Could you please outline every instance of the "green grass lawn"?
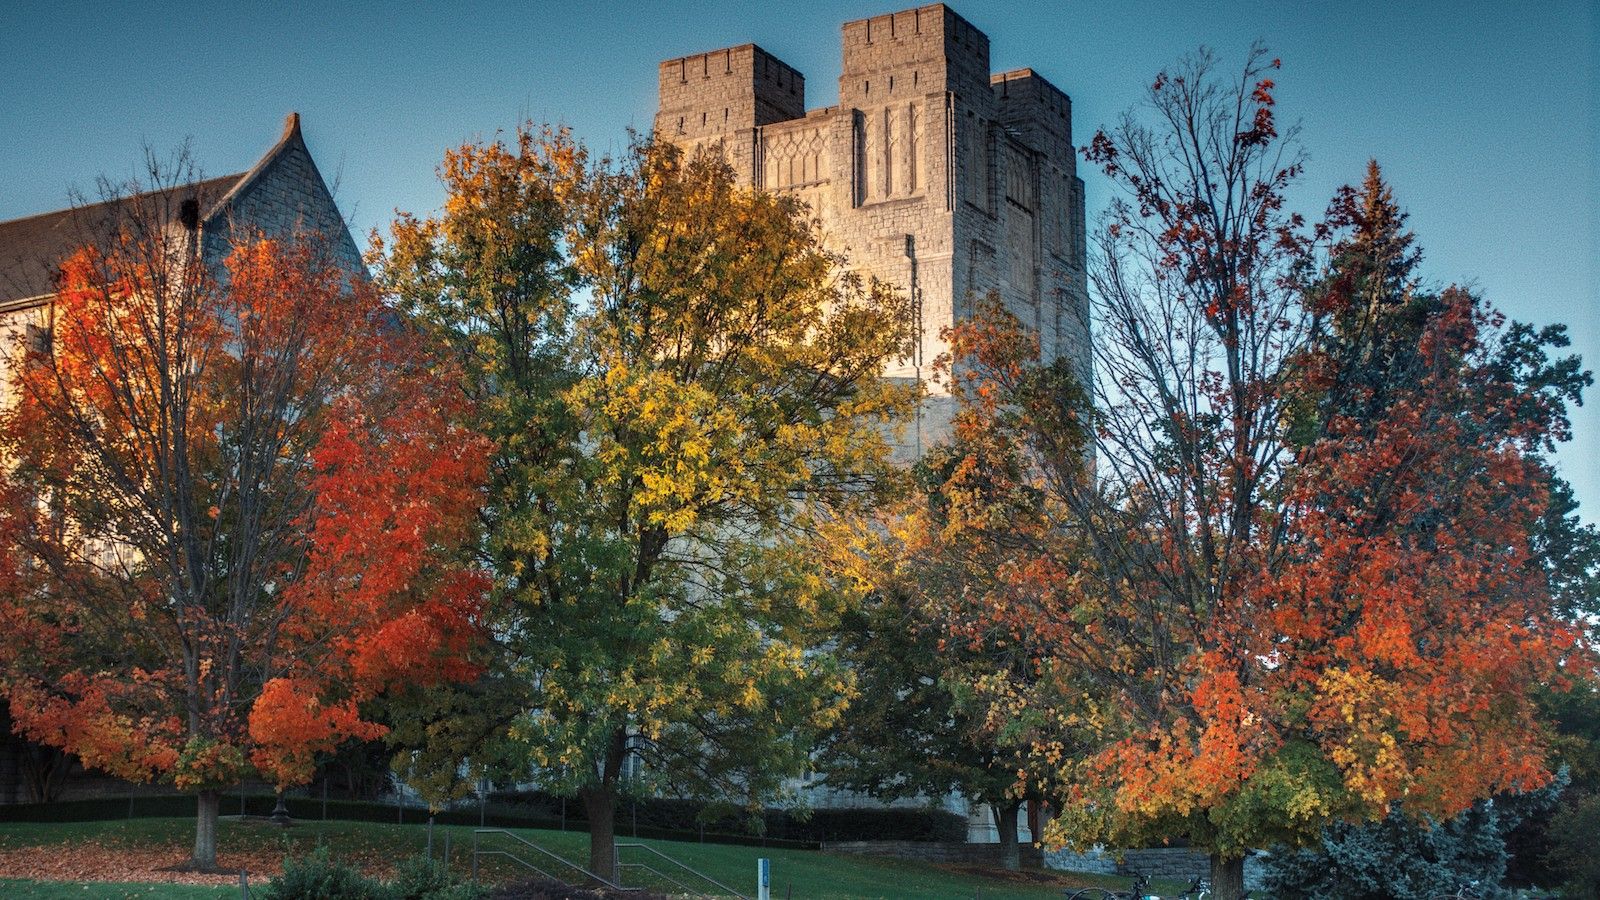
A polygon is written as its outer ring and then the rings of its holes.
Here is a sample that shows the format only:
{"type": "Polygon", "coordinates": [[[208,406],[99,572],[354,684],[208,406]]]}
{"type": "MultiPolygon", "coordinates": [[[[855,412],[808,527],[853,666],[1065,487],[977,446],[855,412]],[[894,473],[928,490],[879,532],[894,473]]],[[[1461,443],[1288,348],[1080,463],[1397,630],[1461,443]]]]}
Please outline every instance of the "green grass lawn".
{"type": "MultiPolygon", "coordinates": [[[[744,893],[753,895],[758,857],[772,859],[773,898],[935,898],[999,900],[1056,897],[1068,886],[1125,886],[1128,879],[1066,873],[1007,873],[808,851],[640,839],[645,844],[744,893]]],[[[219,858],[226,867],[230,853],[275,858],[303,855],[324,842],[337,855],[379,871],[426,848],[426,826],[339,821],[305,823],[289,829],[225,819],[219,824],[219,858]]],[[[115,850],[184,846],[192,842],[192,818],[122,820],[82,823],[7,823],[0,826],[0,853],[16,848],[92,844],[115,850]]],[[[45,898],[238,897],[238,887],[193,887],[169,885],[0,881],[0,896],[45,898]]],[[[512,828],[514,834],[578,863],[587,860],[586,833],[512,828]]],[[[469,826],[439,826],[434,829],[435,854],[442,855],[446,834],[450,837],[452,869],[467,873],[474,833],[469,826]]],[[[509,850],[557,877],[578,881],[575,874],[504,835],[481,835],[481,848],[509,850]]],[[[503,859],[486,858],[481,868],[484,879],[495,881],[530,873],[503,859]]],[[[665,871],[671,868],[641,850],[624,848],[620,852],[622,863],[645,862],[665,871]]],[[[628,884],[650,881],[640,870],[626,869],[628,884]]],[[[1160,893],[1175,894],[1183,885],[1157,885],[1160,893]]],[[[633,839],[619,834],[619,843],[634,843],[633,839]]]]}

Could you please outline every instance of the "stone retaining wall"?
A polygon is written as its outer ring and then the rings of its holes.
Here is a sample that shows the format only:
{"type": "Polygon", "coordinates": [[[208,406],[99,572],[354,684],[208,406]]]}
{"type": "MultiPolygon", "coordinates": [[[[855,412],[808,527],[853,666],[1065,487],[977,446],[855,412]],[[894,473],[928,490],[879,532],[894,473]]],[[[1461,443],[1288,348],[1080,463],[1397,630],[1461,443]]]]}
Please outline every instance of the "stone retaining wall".
{"type": "MultiPolygon", "coordinates": [[[[1188,848],[1164,847],[1124,851],[1121,864],[1111,852],[1098,849],[1084,853],[1067,850],[1053,850],[1043,854],[1045,867],[1073,871],[1126,875],[1138,872],[1157,878],[1185,881],[1198,877],[1209,877],[1210,865],[1207,855],[1188,848]]],[[[1266,854],[1258,851],[1245,859],[1245,882],[1247,889],[1254,890],[1261,888],[1262,867],[1266,854]]]]}
{"type": "Polygon", "coordinates": [[[1119,870],[1115,857],[1099,849],[1084,852],[1078,852],[1066,849],[1043,852],[1044,867],[1059,870],[1103,874],[1118,874],[1119,870]]]}

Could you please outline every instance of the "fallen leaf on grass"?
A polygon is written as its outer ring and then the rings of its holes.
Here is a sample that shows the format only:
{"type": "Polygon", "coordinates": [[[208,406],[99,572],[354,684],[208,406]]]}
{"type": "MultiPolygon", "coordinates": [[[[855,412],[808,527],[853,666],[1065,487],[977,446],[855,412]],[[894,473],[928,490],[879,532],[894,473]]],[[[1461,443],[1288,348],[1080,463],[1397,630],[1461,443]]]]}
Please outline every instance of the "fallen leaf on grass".
{"type": "MultiPolygon", "coordinates": [[[[0,877],[72,882],[147,882],[204,885],[236,884],[240,868],[248,872],[252,882],[262,883],[281,872],[282,852],[275,850],[261,850],[222,852],[218,855],[219,874],[181,870],[189,858],[190,849],[181,845],[145,846],[136,850],[101,846],[97,844],[67,844],[50,846],[0,849],[0,877]]],[[[349,861],[375,872],[381,872],[384,867],[356,857],[349,861]]]]}

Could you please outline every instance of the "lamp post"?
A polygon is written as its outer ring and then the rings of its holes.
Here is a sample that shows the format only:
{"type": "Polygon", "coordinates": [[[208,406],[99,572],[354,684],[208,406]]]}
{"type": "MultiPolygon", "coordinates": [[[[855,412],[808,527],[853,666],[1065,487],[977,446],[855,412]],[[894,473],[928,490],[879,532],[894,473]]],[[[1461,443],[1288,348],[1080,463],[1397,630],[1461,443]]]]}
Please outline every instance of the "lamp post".
{"type": "Polygon", "coordinates": [[[276,804],[270,818],[273,823],[282,826],[288,826],[293,824],[292,820],[286,807],[285,798],[283,792],[279,790],[276,796],[276,804]]]}

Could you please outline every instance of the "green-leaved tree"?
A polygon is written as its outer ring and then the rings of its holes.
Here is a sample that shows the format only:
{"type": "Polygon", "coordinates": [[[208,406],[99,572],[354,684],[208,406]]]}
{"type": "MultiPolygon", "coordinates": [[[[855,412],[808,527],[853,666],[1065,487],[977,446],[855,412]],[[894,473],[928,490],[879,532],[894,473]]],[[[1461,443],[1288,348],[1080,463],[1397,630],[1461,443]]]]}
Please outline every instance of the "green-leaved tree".
{"type": "Polygon", "coordinates": [[[449,195],[442,215],[397,220],[381,278],[408,314],[429,324],[458,349],[482,414],[477,426],[495,443],[484,552],[496,576],[502,666],[530,688],[529,706],[507,729],[547,786],[580,795],[591,823],[590,868],[605,878],[614,874],[614,809],[630,755],[656,788],[680,795],[731,798],[756,806],[805,766],[816,730],[834,723],[850,691],[849,676],[821,646],[849,593],[809,564],[817,524],[875,504],[894,481],[890,457],[892,427],[914,397],[880,376],[908,346],[909,320],[903,301],[846,273],[795,199],[743,189],[722,159],[639,141],[618,159],[593,159],[561,133],[523,128],[514,143],[470,144],[448,154],[441,171],[449,195]]]}

